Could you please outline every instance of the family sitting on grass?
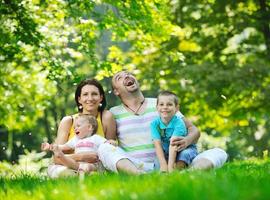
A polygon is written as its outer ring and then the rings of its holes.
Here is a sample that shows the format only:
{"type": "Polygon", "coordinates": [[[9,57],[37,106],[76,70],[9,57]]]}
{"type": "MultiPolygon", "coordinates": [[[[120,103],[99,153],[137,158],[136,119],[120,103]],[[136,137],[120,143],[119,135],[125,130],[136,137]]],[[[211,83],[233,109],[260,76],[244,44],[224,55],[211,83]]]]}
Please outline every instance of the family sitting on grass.
{"type": "Polygon", "coordinates": [[[75,100],[78,107],[79,113],[69,116],[64,117],[61,121],[59,125],[57,137],[54,144],[42,143],[42,150],[52,150],[55,156],[53,162],[48,168],[48,175],[53,178],[61,176],[75,174],[79,172],[91,173],[93,171],[102,171],[103,167],[107,170],[114,172],[124,172],[132,174],[140,174],[157,170],[164,172],[170,172],[188,167],[196,169],[204,169],[221,167],[226,162],[227,156],[226,152],[219,148],[210,149],[198,154],[195,144],[199,138],[200,134],[197,128],[179,112],[178,99],[176,95],[169,91],[164,91],[159,94],[157,99],[153,98],[145,98],[140,89],[139,84],[133,75],[126,71],[122,71],[115,74],[112,79],[112,85],[114,94],[118,96],[122,101],[121,105],[111,108],[110,111],[105,110],[106,104],[105,94],[103,88],[99,82],[95,80],[83,80],[77,87],[75,94],[75,100]]]}

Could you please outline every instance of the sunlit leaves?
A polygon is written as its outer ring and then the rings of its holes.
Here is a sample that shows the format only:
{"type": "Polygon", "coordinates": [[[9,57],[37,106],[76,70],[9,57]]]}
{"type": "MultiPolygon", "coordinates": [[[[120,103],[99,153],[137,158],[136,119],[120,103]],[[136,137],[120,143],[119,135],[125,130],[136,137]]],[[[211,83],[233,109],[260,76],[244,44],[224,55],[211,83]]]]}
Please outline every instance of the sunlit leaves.
{"type": "Polygon", "coordinates": [[[184,40],[180,42],[179,45],[179,50],[185,52],[183,51],[197,52],[201,50],[201,48],[197,43],[190,41],[184,40]]]}
{"type": "MultiPolygon", "coordinates": [[[[246,140],[253,141],[253,134],[258,128],[262,118],[267,121],[270,104],[270,84],[268,48],[261,24],[269,24],[266,13],[260,13],[260,6],[257,1],[235,2],[207,0],[201,1],[170,1],[166,0],[148,1],[118,1],[106,0],[102,1],[74,0],[65,1],[61,0],[31,1],[23,1],[12,1],[11,5],[5,1],[1,2],[0,53],[1,66],[0,71],[0,91],[2,95],[1,100],[0,111],[3,115],[0,124],[7,124],[8,129],[18,129],[32,126],[37,118],[43,115],[44,109],[48,115],[48,121],[54,125],[58,119],[58,113],[72,112],[76,109],[69,108],[73,101],[72,87],[83,78],[96,78],[103,81],[119,70],[128,69],[137,76],[147,96],[155,96],[160,89],[174,90],[181,99],[181,109],[185,115],[192,117],[201,130],[213,135],[225,135],[235,139],[240,130],[250,138],[238,140],[241,145],[252,146],[246,140]]],[[[265,138],[264,134],[258,143],[265,138]]],[[[263,126],[270,127],[266,122],[263,126]]]]}

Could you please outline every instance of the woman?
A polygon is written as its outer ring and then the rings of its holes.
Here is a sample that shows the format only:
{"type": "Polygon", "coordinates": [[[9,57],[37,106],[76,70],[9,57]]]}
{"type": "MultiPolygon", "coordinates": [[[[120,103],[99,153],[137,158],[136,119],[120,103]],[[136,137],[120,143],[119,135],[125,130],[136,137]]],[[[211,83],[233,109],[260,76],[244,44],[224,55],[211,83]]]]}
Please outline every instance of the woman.
{"type": "MultiPolygon", "coordinates": [[[[116,123],[111,112],[105,109],[106,105],[106,100],[104,91],[102,86],[97,80],[93,79],[88,79],[80,82],[76,90],[75,95],[75,99],[78,109],[79,113],[88,114],[92,115],[96,117],[98,122],[98,127],[97,134],[101,135],[108,139],[116,139],[116,123]]],[[[63,144],[65,143],[74,136],[73,119],[78,113],[70,116],[65,116],[61,121],[59,125],[57,136],[55,143],[58,144],[63,144]]],[[[68,170],[64,165],[63,167],[55,157],[54,162],[55,164],[50,165],[48,168],[48,175],[51,177],[57,177],[63,175],[67,175],[74,174],[74,171],[68,170]]],[[[91,154],[87,153],[88,154],[70,154],[69,156],[77,161],[91,162],[95,162],[99,159],[95,153],[91,154]]]]}

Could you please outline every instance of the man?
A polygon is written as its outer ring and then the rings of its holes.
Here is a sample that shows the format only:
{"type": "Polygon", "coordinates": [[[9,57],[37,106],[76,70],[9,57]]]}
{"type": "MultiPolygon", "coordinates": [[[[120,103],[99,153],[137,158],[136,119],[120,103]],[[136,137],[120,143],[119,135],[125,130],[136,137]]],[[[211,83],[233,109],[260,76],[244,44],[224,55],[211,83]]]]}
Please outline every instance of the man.
{"type": "MultiPolygon", "coordinates": [[[[105,144],[101,149],[99,153],[100,158],[106,168],[113,171],[123,171],[136,174],[145,171],[150,171],[154,169],[154,163],[156,156],[154,146],[151,137],[150,124],[153,119],[158,116],[156,109],[156,99],[152,98],[145,98],[140,89],[139,83],[133,75],[126,71],[122,71],[115,74],[112,79],[112,85],[114,94],[118,96],[123,101],[121,105],[111,108],[110,110],[113,114],[116,120],[119,145],[122,149],[118,148],[114,150],[105,144]]],[[[204,169],[223,166],[227,158],[227,154],[222,149],[214,148],[199,154],[193,161],[191,165],[193,168],[200,169],[204,169]]],[[[188,130],[188,135],[184,137],[180,137],[172,141],[172,144],[177,146],[178,151],[184,149],[192,143],[196,143],[200,136],[198,129],[179,112],[178,114],[182,117],[188,130]]]]}

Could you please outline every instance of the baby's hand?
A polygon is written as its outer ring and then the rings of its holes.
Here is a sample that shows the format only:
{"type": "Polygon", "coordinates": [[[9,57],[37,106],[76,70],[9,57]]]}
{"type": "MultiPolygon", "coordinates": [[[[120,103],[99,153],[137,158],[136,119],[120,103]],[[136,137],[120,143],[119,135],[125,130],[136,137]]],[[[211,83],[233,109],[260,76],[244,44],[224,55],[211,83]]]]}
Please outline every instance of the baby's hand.
{"type": "Polygon", "coordinates": [[[107,144],[108,143],[114,146],[118,146],[118,144],[116,140],[109,139],[111,140],[107,140],[107,144]]]}
{"type": "Polygon", "coordinates": [[[51,145],[49,143],[45,142],[46,143],[42,143],[41,146],[41,150],[44,151],[49,151],[51,149],[51,145]]]}

